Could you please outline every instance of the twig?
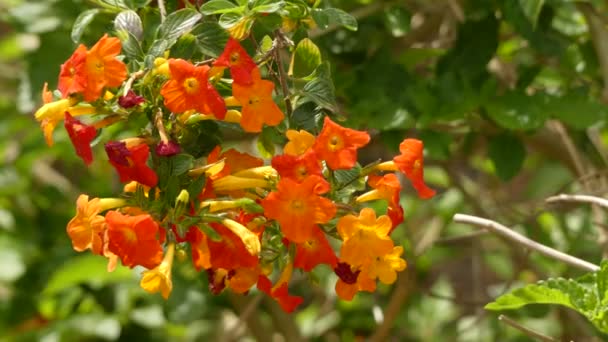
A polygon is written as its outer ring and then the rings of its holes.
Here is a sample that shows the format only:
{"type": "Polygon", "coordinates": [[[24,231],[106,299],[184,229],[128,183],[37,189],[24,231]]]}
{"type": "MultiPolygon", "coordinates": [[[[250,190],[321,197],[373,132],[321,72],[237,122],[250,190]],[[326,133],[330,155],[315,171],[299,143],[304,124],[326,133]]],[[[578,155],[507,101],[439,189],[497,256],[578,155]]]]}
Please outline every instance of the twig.
{"type": "Polygon", "coordinates": [[[161,19],[161,23],[164,22],[167,14],[164,0],[158,0],[158,5],[160,13],[161,19]]]}
{"type": "Polygon", "coordinates": [[[135,79],[140,77],[144,75],[145,73],[145,71],[143,70],[139,70],[131,75],[129,79],[125,82],[125,85],[123,91],[123,96],[127,96],[129,91],[130,91],[133,83],[135,79]]]}
{"type": "Polygon", "coordinates": [[[508,317],[504,315],[499,315],[498,320],[503,322],[520,331],[526,335],[530,337],[535,338],[542,341],[549,342],[556,342],[559,341],[553,338],[537,332],[520,324],[508,317]]]}
{"type": "Polygon", "coordinates": [[[584,203],[596,205],[608,210],[608,200],[603,198],[594,196],[586,195],[573,195],[561,194],[559,195],[553,196],[546,199],[546,203],[557,203],[561,202],[574,203],[584,203]]]}
{"type": "MultiPolygon", "coordinates": [[[[279,81],[281,86],[286,107],[287,115],[289,117],[291,117],[292,111],[292,106],[290,98],[289,91],[287,85],[287,78],[285,74],[285,70],[283,69],[283,65],[280,54],[280,49],[274,49],[274,55],[277,62],[277,66],[279,77],[279,81]]],[[[279,30],[275,30],[275,39],[277,40],[279,48],[283,46],[285,37],[283,37],[279,30]]]]}
{"type": "Polygon", "coordinates": [[[600,267],[592,263],[580,259],[568,254],[559,251],[532,240],[494,221],[474,216],[459,214],[455,214],[453,218],[454,222],[474,225],[483,228],[487,229],[511,241],[515,242],[544,255],[555,259],[587,271],[593,272],[598,271],[600,267]]]}

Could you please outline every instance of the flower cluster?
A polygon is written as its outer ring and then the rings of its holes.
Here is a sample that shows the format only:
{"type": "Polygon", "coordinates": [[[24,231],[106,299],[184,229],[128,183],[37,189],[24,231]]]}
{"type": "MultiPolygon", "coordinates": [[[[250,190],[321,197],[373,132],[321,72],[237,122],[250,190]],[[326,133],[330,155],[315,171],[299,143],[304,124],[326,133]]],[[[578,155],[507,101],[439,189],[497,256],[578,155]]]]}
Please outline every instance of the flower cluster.
{"type": "MultiPolygon", "coordinates": [[[[285,311],[292,312],[303,300],[289,293],[289,284],[295,270],[309,272],[316,267],[328,267],[337,274],[336,293],[348,301],[359,291],[375,291],[377,280],[388,285],[395,282],[397,272],[404,270],[403,248],[394,244],[389,234],[405,219],[399,199],[402,187],[398,174],[402,174],[424,200],[436,194],[423,181],[423,143],[415,139],[404,139],[400,146],[400,154],[390,161],[378,162],[362,167],[357,162],[358,151],[370,142],[369,133],[344,127],[325,115],[317,135],[305,130],[290,129],[289,121],[273,97],[275,84],[270,78],[272,66],[254,60],[237,40],[230,38],[218,58],[200,62],[166,56],[146,67],[126,66],[121,57],[121,42],[105,34],[90,50],[82,44],[61,67],[57,92],[51,93],[45,88],[43,94],[44,104],[35,114],[50,146],[55,126],[62,121],[78,155],[88,165],[94,162],[91,144],[100,130],[112,125],[146,122],[132,137],[104,142],[105,155],[124,184],[123,192],[115,198],[90,198],[84,194],[77,198],[77,214],[66,226],[75,251],[89,250],[107,258],[109,272],[120,262],[127,267],[143,266],[141,287],[148,292],[159,292],[167,299],[172,291],[172,269],[176,254],[187,252],[195,269],[207,274],[210,291],[216,294],[226,290],[244,294],[256,287],[276,300],[285,311]],[[208,139],[219,127],[231,127],[247,133],[259,133],[273,127],[279,134],[283,153],[275,153],[268,161],[208,139]],[[387,201],[387,213],[377,213],[364,205],[375,200],[387,201]],[[215,124],[210,131],[203,128],[209,122],[215,124]]],[[[125,125],[121,132],[130,132],[125,125]]]]}

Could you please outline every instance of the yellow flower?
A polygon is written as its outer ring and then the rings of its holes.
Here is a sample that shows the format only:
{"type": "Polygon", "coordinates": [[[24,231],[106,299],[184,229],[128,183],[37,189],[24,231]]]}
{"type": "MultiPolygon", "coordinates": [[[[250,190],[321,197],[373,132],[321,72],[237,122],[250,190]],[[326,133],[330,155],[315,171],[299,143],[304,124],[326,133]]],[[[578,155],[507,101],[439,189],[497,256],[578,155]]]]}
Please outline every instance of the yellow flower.
{"type": "Polygon", "coordinates": [[[297,131],[293,130],[287,130],[286,135],[289,141],[284,148],[284,153],[286,154],[298,156],[303,154],[313,145],[315,141],[315,137],[310,133],[304,130],[297,131]]]}
{"type": "Polygon", "coordinates": [[[369,266],[368,275],[373,279],[379,278],[380,281],[385,284],[391,284],[395,282],[397,277],[396,272],[402,271],[406,268],[406,264],[405,260],[400,258],[403,253],[403,247],[399,246],[395,246],[391,252],[383,256],[376,258],[369,266]]]}
{"type": "Polygon", "coordinates": [[[255,256],[259,255],[261,248],[260,242],[258,236],[247,228],[241,224],[233,220],[229,219],[223,219],[222,224],[235,234],[241,239],[245,246],[247,250],[250,254],[255,256]]]}
{"type": "Polygon", "coordinates": [[[341,248],[341,260],[355,267],[369,264],[378,257],[384,256],[392,250],[394,246],[393,241],[387,236],[392,226],[390,218],[384,214],[376,219],[376,215],[373,209],[369,208],[365,208],[361,210],[359,217],[352,215],[347,215],[343,217],[338,221],[337,228],[339,234],[344,242],[341,248]]]}
{"type": "Polygon", "coordinates": [[[72,106],[72,99],[67,98],[55,101],[44,104],[35,114],[36,120],[40,122],[43,130],[46,142],[49,146],[53,146],[53,141],[52,134],[57,124],[65,118],[65,113],[68,112],[74,117],[82,115],[95,113],[95,108],[89,105],[80,105],[72,106]]]}
{"type": "Polygon", "coordinates": [[[172,290],[172,282],[171,273],[175,250],[175,244],[171,243],[168,247],[161,264],[151,270],[144,271],[140,284],[140,285],[146,292],[153,293],[160,292],[164,299],[168,299],[169,296],[172,290]]]}

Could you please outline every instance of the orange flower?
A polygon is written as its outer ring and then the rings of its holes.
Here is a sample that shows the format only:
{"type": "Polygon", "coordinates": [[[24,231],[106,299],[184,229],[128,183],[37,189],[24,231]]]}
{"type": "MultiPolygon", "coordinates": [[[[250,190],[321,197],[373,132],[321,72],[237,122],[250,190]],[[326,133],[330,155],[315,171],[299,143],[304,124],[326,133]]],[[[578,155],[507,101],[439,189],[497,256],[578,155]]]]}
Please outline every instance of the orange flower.
{"type": "Polygon", "coordinates": [[[316,224],[326,223],[335,216],[337,210],[335,205],[331,200],[318,196],[329,191],[330,186],[323,178],[313,175],[308,177],[300,183],[288,178],[281,179],[277,186],[277,191],[272,192],[264,199],[262,199],[260,204],[264,207],[264,213],[266,217],[277,220],[285,237],[289,240],[296,243],[302,243],[314,237],[314,231],[316,229],[316,224]]]}
{"type": "Polygon", "coordinates": [[[298,156],[303,154],[310,148],[314,145],[315,138],[312,134],[305,130],[295,131],[297,130],[288,130],[286,133],[286,137],[288,138],[289,142],[285,145],[284,150],[285,154],[298,156]]]}
{"type": "Polygon", "coordinates": [[[294,267],[302,269],[306,271],[310,271],[319,264],[325,264],[330,265],[332,269],[336,267],[338,260],[335,254],[326,238],[324,234],[317,226],[313,233],[313,237],[303,242],[296,245],[296,251],[294,261],[294,267]]]}
{"type": "Polygon", "coordinates": [[[163,256],[163,252],[159,239],[159,226],[148,214],[133,216],[124,215],[117,211],[111,211],[106,214],[106,221],[108,230],[109,246],[109,250],[120,258],[123,264],[131,268],[138,265],[151,269],[159,265],[163,256]]]}
{"type": "Polygon", "coordinates": [[[213,64],[215,66],[230,67],[230,71],[235,84],[247,85],[253,83],[252,72],[257,66],[253,60],[243,48],[238,41],[232,38],[229,38],[224,50],[218,58],[213,64]]]}
{"type": "Polygon", "coordinates": [[[172,290],[172,280],[171,275],[172,267],[175,251],[175,243],[170,243],[162,261],[158,266],[153,269],[142,272],[142,278],[139,285],[147,292],[152,293],[160,292],[164,299],[168,299],[169,296],[172,290]]]}
{"type": "Polygon", "coordinates": [[[84,124],[79,120],[71,116],[69,112],[65,112],[65,118],[64,125],[71,141],[76,151],[76,154],[84,161],[86,165],[90,165],[93,160],[92,150],[90,144],[97,134],[97,130],[93,126],[84,124]]]}
{"type": "Polygon", "coordinates": [[[286,154],[273,157],[271,163],[273,168],[277,170],[281,178],[290,178],[299,182],[300,182],[310,175],[316,175],[322,177],[321,165],[317,159],[315,152],[310,150],[303,155],[297,156],[286,154]]]}
{"type": "Polygon", "coordinates": [[[157,186],[158,178],[155,172],[146,164],[149,156],[149,147],[145,144],[141,144],[130,147],[124,142],[114,142],[112,141],[105,144],[105,149],[110,161],[111,165],[116,169],[119,174],[121,182],[135,181],[149,187],[157,186]]]}
{"type": "Polygon", "coordinates": [[[435,195],[435,191],[427,186],[424,181],[423,141],[415,139],[404,139],[400,145],[400,149],[401,155],[394,157],[393,160],[400,171],[404,173],[406,177],[410,180],[413,186],[417,190],[419,198],[426,199],[430,198],[435,195]]]}
{"type": "Polygon", "coordinates": [[[327,115],[324,120],[324,125],[322,130],[317,138],[313,147],[319,159],[325,160],[329,168],[333,170],[342,169],[349,169],[355,166],[357,159],[357,149],[364,146],[370,141],[370,137],[368,133],[343,127],[333,122],[327,115]]]}
{"type": "Polygon", "coordinates": [[[258,260],[257,256],[251,255],[240,237],[223,225],[212,223],[211,227],[222,237],[222,241],[214,241],[208,238],[207,242],[210,253],[210,262],[213,268],[220,268],[230,270],[242,267],[248,268],[258,266],[258,260]]]}
{"type": "Polygon", "coordinates": [[[403,271],[406,267],[406,261],[400,258],[403,253],[403,247],[399,246],[395,246],[390,253],[380,257],[375,258],[367,267],[367,272],[372,280],[378,278],[383,284],[391,284],[395,282],[397,278],[397,272],[403,271]]]}
{"type": "Polygon", "coordinates": [[[376,219],[376,215],[373,209],[369,208],[361,209],[360,216],[347,215],[338,220],[337,229],[344,242],[341,248],[340,259],[349,264],[356,267],[370,263],[375,258],[385,255],[393,250],[393,242],[387,235],[392,227],[391,220],[386,216],[381,216],[376,219]]]}
{"type": "Polygon", "coordinates": [[[103,250],[103,236],[104,232],[105,218],[99,214],[100,212],[125,205],[126,203],[123,199],[111,198],[106,198],[102,199],[98,198],[89,199],[87,195],[81,194],[77,200],[77,212],[74,218],[67,225],[67,232],[72,242],[74,250],[79,251],[83,251],[90,248],[95,254],[102,254],[103,250]]]}
{"type": "Polygon", "coordinates": [[[275,126],[282,122],[284,115],[273,100],[272,95],[274,87],[274,83],[266,80],[262,80],[259,69],[255,68],[252,72],[252,80],[251,84],[243,85],[237,83],[233,84],[233,95],[239,102],[242,106],[242,116],[240,124],[246,132],[260,132],[264,124],[271,126],[275,126]]]}
{"type": "Polygon", "coordinates": [[[359,269],[354,272],[352,268],[349,264],[340,261],[334,271],[339,278],[335,286],[335,290],[337,294],[341,299],[349,301],[353,299],[355,294],[359,291],[375,292],[376,288],[376,283],[368,274],[359,269]]]}
{"type": "Polygon", "coordinates": [[[74,117],[82,115],[95,113],[95,108],[89,105],[74,105],[73,99],[68,98],[46,103],[36,111],[35,116],[36,120],[40,122],[45,138],[47,145],[52,147],[53,143],[53,132],[58,123],[65,118],[65,112],[69,112],[74,117]]]}
{"type": "Polygon", "coordinates": [[[87,55],[87,48],[81,43],[69,59],[65,63],[61,65],[61,70],[59,76],[58,88],[61,93],[63,98],[67,98],[70,94],[77,93],[84,91],[87,85],[87,76],[85,68],[85,63],[87,55]]]}
{"type": "Polygon", "coordinates": [[[208,75],[209,67],[205,65],[196,66],[182,59],[169,59],[169,66],[171,79],[165,83],[161,89],[161,94],[164,98],[164,103],[167,108],[173,112],[180,113],[190,110],[195,110],[203,114],[212,114],[219,119],[224,119],[226,112],[226,106],[224,100],[208,81],[208,75]]]}
{"type": "Polygon", "coordinates": [[[259,276],[257,285],[258,289],[270,296],[277,301],[284,311],[290,313],[294,311],[296,307],[302,303],[303,299],[302,297],[288,295],[288,284],[293,271],[293,266],[290,261],[285,267],[275,285],[273,287],[271,282],[266,276],[262,275],[259,276]]]}
{"type": "Polygon", "coordinates": [[[227,175],[251,168],[263,166],[264,162],[262,159],[252,156],[246,153],[242,153],[232,148],[221,153],[221,147],[217,145],[207,157],[207,164],[211,164],[219,161],[225,158],[224,167],[220,172],[210,177],[212,179],[217,179],[227,175]]]}
{"type": "Polygon", "coordinates": [[[260,272],[259,266],[254,268],[239,268],[235,269],[233,274],[228,280],[228,286],[233,292],[243,294],[250,290],[251,287],[257,283],[260,272]]]}
{"type": "Polygon", "coordinates": [[[195,267],[198,271],[205,269],[211,268],[210,254],[207,237],[198,227],[194,226],[189,228],[189,230],[186,234],[186,240],[190,242],[192,256],[192,260],[195,267]]]}
{"type": "Polygon", "coordinates": [[[387,214],[392,222],[392,227],[391,231],[403,221],[403,210],[400,204],[399,196],[401,189],[401,185],[395,174],[391,173],[383,176],[375,175],[370,175],[368,178],[368,184],[375,189],[357,197],[356,201],[360,203],[361,202],[369,201],[379,199],[385,199],[388,203],[388,207],[387,214]]]}
{"type": "Polygon", "coordinates": [[[121,53],[121,43],[119,39],[115,37],[108,37],[106,33],[87,53],[85,62],[87,81],[87,85],[84,91],[84,99],[89,102],[98,99],[101,95],[104,87],[119,87],[127,77],[127,69],[125,64],[115,57],[121,53]]]}

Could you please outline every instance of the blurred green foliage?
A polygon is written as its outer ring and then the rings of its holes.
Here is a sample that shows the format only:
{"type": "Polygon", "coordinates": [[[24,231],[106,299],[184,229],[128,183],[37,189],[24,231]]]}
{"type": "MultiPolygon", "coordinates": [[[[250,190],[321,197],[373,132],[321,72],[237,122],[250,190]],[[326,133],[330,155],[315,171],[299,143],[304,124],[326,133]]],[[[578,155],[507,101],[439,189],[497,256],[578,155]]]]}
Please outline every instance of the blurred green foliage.
{"type": "MultiPolygon", "coordinates": [[[[104,259],[74,253],[64,227],[73,215],[78,193],[109,196],[121,187],[108,163],[99,158],[87,169],[75,155],[66,134],[59,128],[52,148],[47,147],[31,113],[40,103],[40,91],[45,81],[55,89],[60,64],[66,60],[76,46],[72,39],[89,44],[113,29],[114,11],[95,10],[118,1],[4,0],[0,10],[0,339],[59,341],[84,340],[166,340],[187,341],[283,335],[286,340],[348,341],[385,334],[395,341],[527,341],[531,338],[497,321],[495,314],[483,311],[484,305],[507,290],[550,277],[575,277],[579,271],[484,234],[475,234],[475,229],[450,222],[456,212],[473,213],[511,225],[537,241],[598,264],[605,252],[597,242],[604,229],[604,216],[579,206],[547,207],[543,199],[559,192],[584,192],[602,196],[607,192],[608,132],[605,127],[608,59],[601,47],[608,33],[589,24],[608,19],[606,4],[601,1],[538,0],[526,1],[323,0],[313,17],[321,25],[307,33],[301,28],[295,32],[294,76],[306,78],[314,69],[319,79],[301,84],[301,97],[292,119],[303,128],[312,128],[319,111],[335,109],[350,126],[370,129],[374,138],[361,157],[367,161],[390,157],[404,136],[416,136],[425,140],[428,182],[441,193],[430,202],[419,202],[409,188],[403,192],[406,221],[394,234],[394,239],[405,246],[409,267],[393,287],[381,287],[376,294],[360,294],[351,302],[338,301],[332,293],[335,277],[329,269],[316,270],[311,280],[299,275],[292,292],[305,296],[304,309],[289,317],[279,311],[274,303],[251,294],[245,297],[213,296],[208,293],[206,278],[185,263],[177,265],[174,290],[169,300],[146,294],[138,286],[138,272],[122,268],[107,274],[104,259]],[[358,20],[358,27],[349,19],[329,7],[351,12],[358,20]],[[344,27],[323,23],[333,14],[344,27]],[[251,304],[256,313],[238,320],[251,304]],[[83,28],[72,32],[77,17],[83,28]],[[308,35],[319,51],[303,39],[308,35]]],[[[581,316],[566,309],[530,306],[511,314],[524,325],[560,339],[591,340],[604,338],[581,316]]],[[[193,32],[203,53],[217,54],[209,37],[221,39],[218,27],[207,23],[193,32]]],[[[126,7],[140,8],[149,1],[121,1],[126,7]]],[[[154,27],[153,16],[142,15],[145,28],[154,27]]],[[[144,14],[158,10],[149,6],[142,10],[144,14]]],[[[136,46],[124,53],[142,53],[136,46]]],[[[262,146],[269,151],[272,136],[262,146]]],[[[166,1],[171,10],[177,3],[166,1]]]]}

